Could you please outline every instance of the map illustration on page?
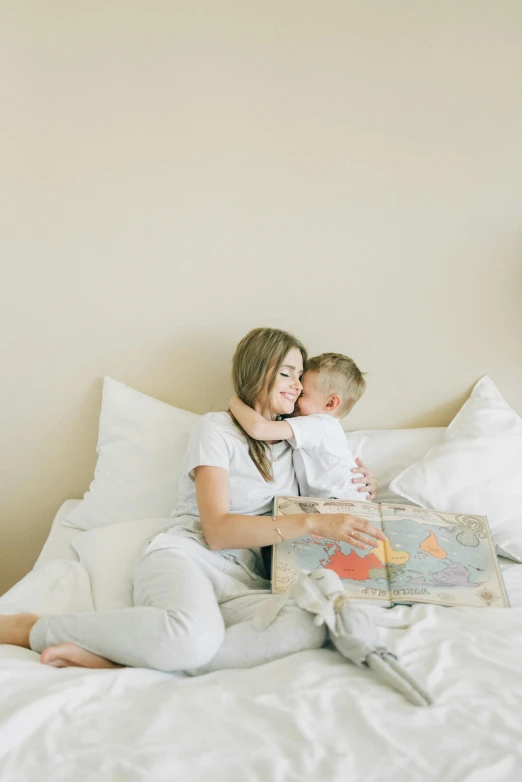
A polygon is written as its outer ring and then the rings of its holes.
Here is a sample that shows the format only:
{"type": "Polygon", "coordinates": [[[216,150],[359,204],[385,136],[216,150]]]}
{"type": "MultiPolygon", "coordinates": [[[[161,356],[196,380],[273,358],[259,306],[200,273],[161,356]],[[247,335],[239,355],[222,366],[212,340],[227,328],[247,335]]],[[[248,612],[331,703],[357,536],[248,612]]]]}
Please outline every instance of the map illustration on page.
{"type": "Polygon", "coordinates": [[[349,544],[312,535],[275,544],[272,559],[272,591],[278,593],[287,591],[296,580],[299,570],[312,571],[320,567],[333,569],[343,581],[346,593],[353,598],[387,605],[423,602],[449,606],[501,607],[509,604],[485,516],[447,513],[411,506],[301,497],[277,496],[275,500],[274,515],[280,516],[304,513],[347,513],[366,519],[384,532],[387,540],[372,548],[358,549],[349,544]]]}

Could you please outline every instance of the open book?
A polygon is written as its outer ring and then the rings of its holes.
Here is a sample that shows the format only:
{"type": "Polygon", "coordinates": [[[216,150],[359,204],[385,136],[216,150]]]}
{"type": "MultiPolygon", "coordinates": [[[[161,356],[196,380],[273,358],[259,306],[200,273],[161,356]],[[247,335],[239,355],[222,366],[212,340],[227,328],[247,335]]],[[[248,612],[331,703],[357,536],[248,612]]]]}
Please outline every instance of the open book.
{"type": "Polygon", "coordinates": [[[347,513],[364,518],[383,531],[387,540],[370,549],[358,549],[348,544],[312,535],[275,544],[272,559],[272,592],[284,592],[293,584],[300,570],[312,571],[319,567],[332,568],[343,581],[347,596],[389,606],[396,604],[429,603],[450,606],[501,607],[509,604],[485,516],[447,513],[412,506],[283,496],[275,497],[274,515],[278,516],[302,513],[347,513]]]}

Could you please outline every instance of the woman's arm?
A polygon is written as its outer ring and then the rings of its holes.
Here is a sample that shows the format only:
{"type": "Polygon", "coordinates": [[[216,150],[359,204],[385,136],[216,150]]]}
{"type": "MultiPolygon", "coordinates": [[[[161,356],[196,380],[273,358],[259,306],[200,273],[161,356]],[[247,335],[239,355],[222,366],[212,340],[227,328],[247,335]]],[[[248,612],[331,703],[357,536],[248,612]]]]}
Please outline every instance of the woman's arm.
{"type": "Polygon", "coordinates": [[[201,523],[209,547],[214,550],[252,548],[270,545],[281,541],[277,527],[285,540],[297,538],[312,533],[329,539],[345,541],[357,548],[363,549],[376,546],[378,540],[386,540],[384,534],[369,522],[348,514],[298,514],[278,517],[276,522],[269,516],[253,516],[230,513],[230,496],[228,471],[220,467],[198,466],[195,471],[196,494],[201,523]]]}
{"type": "Polygon", "coordinates": [[[269,421],[252,408],[247,405],[234,394],[230,402],[230,411],[249,436],[257,440],[271,441],[291,439],[295,436],[290,425],[284,421],[269,421]]]}

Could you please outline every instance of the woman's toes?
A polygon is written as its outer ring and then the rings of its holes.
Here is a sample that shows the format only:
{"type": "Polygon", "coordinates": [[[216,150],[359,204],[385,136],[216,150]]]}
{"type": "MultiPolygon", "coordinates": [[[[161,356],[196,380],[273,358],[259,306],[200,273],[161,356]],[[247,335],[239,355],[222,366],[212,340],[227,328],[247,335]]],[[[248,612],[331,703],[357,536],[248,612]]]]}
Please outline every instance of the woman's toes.
{"type": "Polygon", "coordinates": [[[73,655],[72,644],[65,643],[55,646],[46,648],[40,655],[40,660],[42,664],[51,665],[57,667],[66,667],[73,664],[72,659],[73,655]]]}

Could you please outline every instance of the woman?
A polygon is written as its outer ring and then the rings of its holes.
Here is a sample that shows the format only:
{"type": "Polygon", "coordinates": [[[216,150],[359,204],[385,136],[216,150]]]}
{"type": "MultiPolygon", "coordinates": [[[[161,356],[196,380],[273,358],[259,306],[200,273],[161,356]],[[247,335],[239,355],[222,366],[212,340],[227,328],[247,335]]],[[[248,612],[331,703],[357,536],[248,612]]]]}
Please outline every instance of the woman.
{"type": "MultiPolygon", "coordinates": [[[[186,456],[178,507],[168,529],[148,543],[134,570],[134,608],[88,614],[70,614],[41,618],[28,614],[0,618],[0,643],[11,643],[41,652],[41,662],[56,666],[110,667],[124,665],[169,671],[198,669],[198,673],[219,668],[252,666],[291,653],[324,645],[327,630],[314,622],[314,614],[269,593],[259,547],[311,533],[364,548],[384,539],[382,533],[367,521],[345,514],[300,514],[273,519],[271,512],[273,496],[298,494],[290,446],[285,442],[267,444],[250,439],[227,412],[205,414],[194,426],[186,456]]],[[[307,354],[301,343],[289,333],[273,329],[254,329],[239,343],[233,361],[234,389],[239,398],[269,419],[292,413],[302,387],[300,380],[307,354]]],[[[360,467],[367,483],[364,488],[373,497],[376,483],[365,466],[360,467]]]]}

